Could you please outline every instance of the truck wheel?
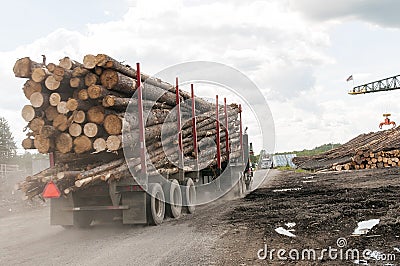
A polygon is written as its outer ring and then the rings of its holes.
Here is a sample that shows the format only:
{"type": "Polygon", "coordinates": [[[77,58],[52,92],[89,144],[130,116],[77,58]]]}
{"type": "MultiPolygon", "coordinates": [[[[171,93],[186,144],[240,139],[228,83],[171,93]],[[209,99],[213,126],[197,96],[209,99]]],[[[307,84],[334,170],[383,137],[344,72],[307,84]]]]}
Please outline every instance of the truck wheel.
{"type": "Polygon", "coordinates": [[[186,212],[192,214],[195,212],[196,196],[196,191],[194,183],[192,179],[190,178],[188,178],[182,192],[183,204],[185,207],[186,212]]]}
{"type": "Polygon", "coordinates": [[[166,182],[164,188],[166,203],[166,211],[167,215],[173,218],[177,218],[180,217],[182,208],[182,195],[179,183],[176,179],[173,180],[169,182],[166,182]]]}
{"type": "Polygon", "coordinates": [[[74,212],[74,226],[78,227],[79,228],[88,228],[92,222],[93,219],[91,215],[87,212],[84,211],[74,212]]]}
{"type": "Polygon", "coordinates": [[[149,224],[153,225],[157,225],[161,224],[164,218],[165,214],[165,202],[164,193],[160,184],[156,183],[150,183],[147,195],[147,213],[149,224]]]}

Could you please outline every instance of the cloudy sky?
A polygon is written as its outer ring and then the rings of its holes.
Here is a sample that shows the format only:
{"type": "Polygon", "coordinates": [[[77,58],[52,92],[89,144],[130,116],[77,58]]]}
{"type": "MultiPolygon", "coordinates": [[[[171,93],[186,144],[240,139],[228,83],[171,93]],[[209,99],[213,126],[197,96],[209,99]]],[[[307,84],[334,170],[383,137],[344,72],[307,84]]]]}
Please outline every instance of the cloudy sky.
{"type": "MultiPolygon", "coordinates": [[[[267,101],[275,122],[276,142],[276,151],[288,151],[296,149],[311,148],[329,142],[344,142],[360,134],[377,130],[383,113],[390,112],[394,121],[400,122],[400,105],[397,100],[400,91],[351,96],[346,93],[354,83],[345,81],[348,76],[353,75],[355,85],[399,74],[400,20],[397,13],[400,8],[400,2],[392,0],[337,0],[333,1],[299,0],[243,1],[178,0],[162,1],[140,0],[134,1],[122,0],[78,1],[74,0],[57,2],[45,0],[41,1],[16,0],[7,2],[0,18],[0,33],[2,37],[0,44],[0,115],[8,119],[16,140],[20,142],[23,138],[22,129],[26,124],[20,116],[21,107],[27,103],[21,90],[24,81],[13,76],[12,68],[16,59],[27,56],[41,62],[41,54],[46,54],[49,62],[56,62],[65,55],[81,61],[85,54],[105,53],[133,65],[137,61],[141,62],[146,73],[155,74],[172,65],[198,60],[218,62],[237,69],[252,80],[262,93],[267,101]]],[[[262,148],[258,129],[254,126],[254,121],[247,121],[257,150],[262,148]]]]}

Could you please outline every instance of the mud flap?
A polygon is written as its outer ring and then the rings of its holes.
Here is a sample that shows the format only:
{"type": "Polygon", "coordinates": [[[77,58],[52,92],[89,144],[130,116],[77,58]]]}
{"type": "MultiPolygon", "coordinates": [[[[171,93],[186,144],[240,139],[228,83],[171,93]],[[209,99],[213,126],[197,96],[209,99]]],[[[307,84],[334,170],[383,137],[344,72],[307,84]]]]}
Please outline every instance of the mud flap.
{"type": "Polygon", "coordinates": [[[122,194],[122,205],[126,205],[130,208],[126,210],[123,210],[123,224],[146,224],[147,222],[146,209],[146,192],[127,192],[122,194]]]}
{"type": "Polygon", "coordinates": [[[50,199],[50,224],[53,225],[74,225],[74,221],[73,217],[74,213],[72,209],[74,206],[73,200],[71,195],[66,196],[68,197],[63,197],[50,199]]]}

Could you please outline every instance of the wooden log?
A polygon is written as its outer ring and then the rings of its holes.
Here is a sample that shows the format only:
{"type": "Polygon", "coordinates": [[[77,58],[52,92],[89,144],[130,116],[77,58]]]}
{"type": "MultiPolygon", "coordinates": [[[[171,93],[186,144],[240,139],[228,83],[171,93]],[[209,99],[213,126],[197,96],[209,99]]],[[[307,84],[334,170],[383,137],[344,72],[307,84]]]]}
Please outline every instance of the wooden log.
{"type": "Polygon", "coordinates": [[[91,122],[98,124],[102,124],[105,118],[105,112],[103,107],[101,106],[92,106],[87,112],[87,119],[90,123],[91,122]]]}
{"type": "Polygon", "coordinates": [[[67,107],[67,102],[63,101],[61,101],[57,106],[57,111],[61,114],[66,114],[70,111],[67,107]]]}
{"type": "Polygon", "coordinates": [[[117,92],[108,90],[102,86],[100,85],[92,85],[87,89],[88,91],[89,98],[94,99],[101,99],[106,96],[109,95],[113,95],[121,97],[123,97],[122,94],[121,94],[117,92]]]}
{"type": "Polygon", "coordinates": [[[43,112],[38,109],[37,109],[30,105],[25,105],[22,110],[21,113],[22,118],[27,122],[33,121],[32,120],[36,117],[41,117],[43,116],[43,112]]]}
{"type": "Polygon", "coordinates": [[[75,67],[72,71],[72,77],[82,77],[86,76],[87,73],[89,73],[89,70],[83,67],[79,66],[77,67],[75,67]]]}
{"type": "Polygon", "coordinates": [[[107,114],[109,115],[105,116],[103,123],[104,128],[107,133],[111,135],[117,135],[121,134],[122,130],[122,121],[120,117],[116,115],[112,114],[107,114]]]}
{"type": "Polygon", "coordinates": [[[56,148],[59,152],[63,153],[67,153],[71,151],[72,149],[73,144],[73,140],[71,136],[67,133],[61,133],[56,137],[55,142],[56,148]]]}
{"type": "Polygon", "coordinates": [[[115,151],[119,150],[122,146],[122,135],[112,135],[108,137],[106,141],[106,145],[107,149],[111,151],[115,151]]]}
{"type": "Polygon", "coordinates": [[[132,78],[126,76],[116,71],[109,69],[107,69],[101,74],[100,79],[101,84],[107,89],[111,90],[115,90],[126,94],[131,95],[136,91],[136,81],[132,78]]]}
{"type": "Polygon", "coordinates": [[[79,188],[83,186],[93,182],[96,181],[101,180],[101,179],[103,175],[94,175],[96,176],[92,176],[84,179],[78,180],[75,181],[75,186],[79,188]]]}
{"type": "Polygon", "coordinates": [[[74,145],[74,152],[78,154],[80,154],[91,151],[92,149],[92,142],[87,136],[83,135],[80,136],[74,139],[73,143],[74,145]]]}
{"type": "Polygon", "coordinates": [[[57,108],[53,106],[50,106],[45,109],[45,116],[48,121],[52,122],[54,119],[59,113],[57,112],[57,108]]]}
{"type": "Polygon", "coordinates": [[[106,144],[106,140],[102,138],[96,138],[94,142],[93,143],[93,148],[95,151],[95,153],[98,153],[106,150],[107,146],[106,144]]]}
{"type": "Polygon", "coordinates": [[[89,54],[88,54],[84,56],[83,61],[83,66],[87,69],[94,69],[96,66],[97,65],[96,56],[89,54]]]}
{"type": "Polygon", "coordinates": [[[49,125],[45,125],[41,128],[40,133],[40,135],[45,138],[50,138],[55,135],[57,131],[53,126],[49,125]]]}
{"type": "Polygon", "coordinates": [[[31,95],[30,100],[30,102],[33,107],[38,108],[42,108],[44,109],[48,107],[49,103],[49,95],[41,92],[35,92],[31,95]]]}
{"type": "Polygon", "coordinates": [[[59,66],[63,68],[68,70],[74,68],[78,66],[75,61],[74,63],[69,57],[65,57],[59,60],[59,66]]]}
{"type": "Polygon", "coordinates": [[[95,74],[90,72],[86,74],[85,79],[85,85],[88,87],[92,85],[94,85],[98,84],[100,79],[98,78],[100,77],[95,74]]]}
{"type": "Polygon", "coordinates": [[[39,83],[33,81],[33,80],[30,79],[26,81],[23,87],[23,91],[26,98],[29,100],[32,94],[36,92],[42,92],[42,85],[39,83]]]}
{"type": "Polygon", "coordinates": [[[34,143],[32,142],[34,142],[32,138],[25,138],[22,142],[22,146],[25,150],[30,149],[34,149],[35,147],[34,148],[34,143]]]}
{"type": "Polygon", "coordinates": [[[73,88],[78,89],[82,89],[86,88],[85,81],[83,78],[78,77],[74,77],[70,79],[69,83],[72,89],[73,88]]]}
{"type": "Polygon", "coordinates": [[[56,80],[54,76],[52,75],[51,75],[47,77],[45,81],[45,85],[48,90],[53,91],[57,90],[60,87],[61,83],[60,81],[56,80]]]}
{"type": "Polygon", "coordinates": [[[78,98],[81,100],[88,100],[89,98],[87,89],[82,89],[78,91],[78,98]]]}
{"type": "Polygon", "coordinates": [[[103,132],[99,125],[98,125],[94,123],[86,123],[84,126],[83,131],[84,135],[85,135],[90,138],[97,137],[97,136],[101,136],[103,132]]]}
{"type": "Polygon", "coordinates": [[[78,110],[75,115],[73,122],[80,124],[84,123],[86,120],[86,113],[84,111],[80,110],[78,110]]]}
{"type": "Polygon", "coordinates": [[[56,93],[51,93],[49,97],[49,103],[51,106],[55,106],[55,107],[62,101],[61,96],[60,94],[55,92],[56,93]]]}
{"type": "Polygon", "coordinates": [[[57,65],[53,63],[50,63],[46,65],[47,70],[52,73],[53,73],[57,65]]]}
{"type": "Polygon", "coordinates": [[[53,120],[53,127],[60,131],[65,131],[68,127],[68,117],[63,114],[58,114],[53,120]]]}
{"type": "MultiPolygon", "coordinates": [[[[124,75],[131,78],[136,79],[136,70],[127,65],[125,65],[112,58],[107,55],[103,54],[98,54],[93,62],[98,66],[105,68],[113,69],[124,75]]],[[[173,93],[175,95],[175,87],[168,83],[164,82],[159,79],[149,76],[145,74],[141,73],[141,79],[145,85],[151,85],[173,93]]],[[[196,107],[199,111],[204,112],[211,110],[213,110],[214,105],[208,102],[201,98],[196,98],[196,107]]],[[[180,94],[183,99],[190,99],[191,95],[187,92],[180,90],[180,94]]]]}
{"type": "Polygon", "coordinates": [[[82,133],[82,126],[80,124],[76,123],[72,123],[69,127],[68,130],[69,128],[69,134],[73,137],[77,137],[81,135],[82,133]]]}
{"type": "Polygon", "coordinates": [[[30,78],[34,69],[40,68],[44,67],[42,66],[44,65],[31,60],[29,57],[23,57],[25,58],[18,59],[15,63],[13,69],[14,74],[16,77],[23,78],[30,78]]]}
{"type": "Polygon", "coordinates": [[[65,171],[61,172],[58,172],[56,175],[57,180],[68,179],[70,179],[75,180],[75,179],[79,174],[82,171],[65,171]]]}
{"type": "Polygon", "coordinates": [[[92,104],[87,101],[83,101],[78,99],[71,98],[67,101],[66,106],[66,108],[70,111],[80,110],[85,111],[89,110],[92,106],[92,104]]]}
{"type": "Polygon", "coordinates": [[[33,81],[39,83],[45,80],[51,73],[45,68],[35,68],[32,73],[31,78],[33,81]]]}
{"type": "Polygon", "coordinates": [[[99,174],[99,173],[107,171],[112,169],[124,163],[125,163],[125,159],[123,158],[115,160],[114,160],[108,163],[106,163],[92,169],[82,172],[78,175],[77,179],[82,179],[95,175],[99,174]]]}
{"type": "Polygon", "coordinates": [[[39,134],[40,130],[41,130],[45,123],[44,119],[43,119],[39,117],[35,117],[32,121],[30,121],[28,126],[32,131],[33,132],[39,134]]]}
{"type": "Polygon", "coordinates": [[[41,153],[45,154],[49,152],[51,147],[52,146],[49,138],[45,138],[39,135],[37,135],[34,140],[34,147],[41,153]]]}

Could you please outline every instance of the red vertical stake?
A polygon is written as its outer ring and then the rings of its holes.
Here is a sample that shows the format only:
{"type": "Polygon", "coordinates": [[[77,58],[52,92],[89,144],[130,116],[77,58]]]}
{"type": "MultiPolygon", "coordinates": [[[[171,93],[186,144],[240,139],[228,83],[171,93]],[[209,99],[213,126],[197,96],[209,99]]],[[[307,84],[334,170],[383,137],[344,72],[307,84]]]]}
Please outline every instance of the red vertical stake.
{"type": "Polygon", "coordinates": [[[193,143],[194,153],[196,161],[196,171],[198,168],[198,152],[197,133],[197,127],[196,114],[195,99],[194,90],[194,86],[195,85],[191,84],[191,88],[192,110],[192,127],[193,143]]]}
{"type": "Polygon", "coordinates": [[[216,95],[216,132],[217,150],[217,165],[218,169],[221,169],[221,159],[220,142],[220,129],[219,114],[219,110],[218,95],[216,95]]]}
{"type": "Polygon", "coordinates": [[[230,149],[229,144],[229,134],[228,121],[227,104],[226,98],[224,98],[224,104],[225,122],[225,143],[226,149],[225,149],[228,160],[229,162],[229,153],[230,149]]]}
{"type": "Polygon", "coordinates": [[[55,161],[54,154],[55,153],[51,152],[49,154],[49,159],[50,167],[54,167],[55,165],[55,161]]]}
{"type": "Polygon", "coordinates": [[[145,134],[144,121],[143,114],[142,89],[141,78],[140,67],[140,63],[135,64],[137,68],[136,75],[137,83],[138,103],[139,128],[140,153],[141,159],[141,171],[142,175],[147,173],[147,168],[145,150],[146,147],[145,142],[145,134]]]}
{"type": "Polygon", "coordinates": [[[179,168],[182,169],[183,169],[184,164],[183,161],[183,156],[182,139],[181,120],[180,100],[180,97],[178,83],[178,77],[176,77],[176,104],[177,118],[178,136],[178,141],[179,149],[178,154],[179,152],[179,168]]]}
{"type": "Polygon", "coordinates": [[[242,162],[244,161],[244,157],[243,142],[243,136],[242,119],[242,108],[240,104],[239,105],[239,112],[240,128],[240,144],[241,154],[242,162]]]}

